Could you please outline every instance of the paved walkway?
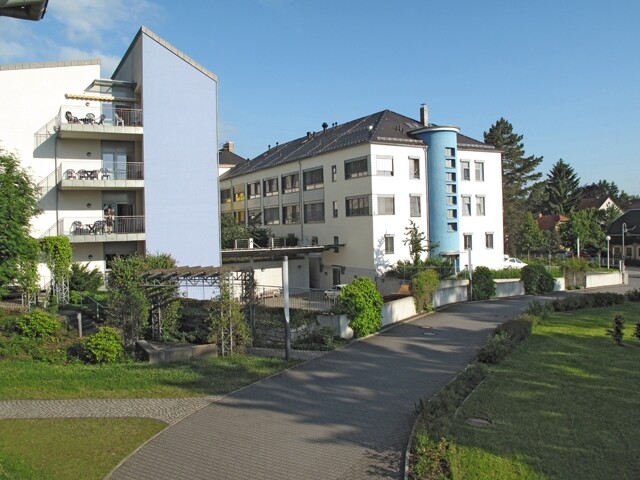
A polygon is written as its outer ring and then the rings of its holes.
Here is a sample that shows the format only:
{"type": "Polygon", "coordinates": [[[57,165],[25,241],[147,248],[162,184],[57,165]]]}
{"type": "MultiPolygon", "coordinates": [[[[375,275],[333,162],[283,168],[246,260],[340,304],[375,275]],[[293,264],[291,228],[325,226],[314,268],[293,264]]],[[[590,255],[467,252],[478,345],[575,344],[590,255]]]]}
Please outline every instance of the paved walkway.
{"type": "Polygon", "coordinates": [[[208,396],[173,399],[86,399],[64,400],[22,400],[0,401],[0,419],[15,418],[89,418],[140,417],[156,419],[167,423],[172,424],[192,414],[203,407],[222,398],[219,396],[208,396]]]}

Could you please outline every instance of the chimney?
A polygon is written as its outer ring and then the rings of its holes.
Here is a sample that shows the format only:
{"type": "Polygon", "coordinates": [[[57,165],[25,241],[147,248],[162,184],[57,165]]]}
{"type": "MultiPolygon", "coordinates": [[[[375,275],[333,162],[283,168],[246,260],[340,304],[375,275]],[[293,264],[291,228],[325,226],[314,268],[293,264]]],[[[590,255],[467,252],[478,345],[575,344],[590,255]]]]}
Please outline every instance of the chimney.
{"type": "Polygon", "coordinates": [[[328,127],[328,125],[325,121],[322,125],[323,130],[323,134],[324,132],[325,134],[328,127]]]}
{"type": "Polygon", "coordinates": [[[420,120],[423,126],[428,126],[429,124],[428,112],[428,108],[426,104],[422,104],[420,108],[420,120]]]}
{"type": "Polygon", "coordinates": [[[234,152],[234,142],[229,141],[225,143],[224,144],[222,149],[226,151],[228,151],[232,153],[234,152]]]}

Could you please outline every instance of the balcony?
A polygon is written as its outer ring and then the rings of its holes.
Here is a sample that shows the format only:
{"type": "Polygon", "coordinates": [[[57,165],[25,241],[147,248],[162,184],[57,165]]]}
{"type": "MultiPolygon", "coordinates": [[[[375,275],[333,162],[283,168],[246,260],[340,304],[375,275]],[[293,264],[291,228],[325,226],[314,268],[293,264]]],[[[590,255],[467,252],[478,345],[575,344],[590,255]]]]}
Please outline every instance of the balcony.
{"type": "Polygon", "coordinates": [[[141,241],[145,240],[145,231],[144,216],[115,216],[111,225],[109,225],[102,215],[91,217],[64,217],[41,236],[63,235],[68,237],[71,243],[91,243],[108,242],[141,241]]]}
{"type": "Polygon", "coordinates": [[[55,120],[55,128],[60,138],[79,138],[92,139],[101,138],[117,140],[131,140],[134,135],[143,135],[143,110],[117,106],[112,103],[102,102],[100,106],[89,107],[78,105],[62,105],[55,120]]]}
{"type": "Polygon", "coordinates": [[[78,160],[76,161],[62,161],[58,168],[57,177],[59,190],[84,190],[91,189],[126,190],[144,188],[144,164],[140,162],[130,162],[122,163],[106,162],[102,160],[78,160]]]}

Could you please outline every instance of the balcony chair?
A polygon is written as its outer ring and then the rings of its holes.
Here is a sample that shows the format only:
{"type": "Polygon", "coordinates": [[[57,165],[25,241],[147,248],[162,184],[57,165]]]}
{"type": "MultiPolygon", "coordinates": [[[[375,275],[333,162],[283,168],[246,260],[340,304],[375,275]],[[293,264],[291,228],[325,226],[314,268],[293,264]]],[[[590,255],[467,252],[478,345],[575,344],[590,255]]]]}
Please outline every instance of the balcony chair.
{"type": "Polygon", "coordinates": [[[89,173],[88,171],[84,169],[80,169],[77,173],[79,179],[89,179],[90,177],[89,173]]]}
{"type": "Polygon", "coordinates": [[[97,235],[98,234],[104,234],[105,232],[105,228],[106,222],[102,220],[98,220],[94,222],[93,227],[93,233],[97,235]]]}
{"type": "Polygon", "coordinates": [[[97,125],[102,125],[105,118],[105,114],[101,114],[98,118],[99,119],[95,122],[96,124],[97,125]]]}
{"type": "Polygon", "coordinates": [[[106,168],[100,168],[99,173],[100,171],[100,178],[103,179],[110,179],[110,171],[106,168]]]}
{"type": "Polygon", "coordinates": [[[92,113],[87,113],[84,119],[82,119],[82,122],[85,124],[93,124],[95,121],[95,115],[92,113]]]}
{"type": "Polygon", "coordinates": [[[65,117],[68,123],[80,123],[77,117],[73,116],[71,112],[66,110],[65,117]]]}
{"type": "Polygon", "coordinates": [[[81,221],[73,221],[71,225],[71,229],[70,233],[74,235],[79,234],[84,234],[85,230],[83,225],[81,221]]]}
{"type": "Polygon", "coordinates": [[[75,170],[71,169],[67,169],[64,174],[64,178],[67,179],[75,179],[77,178],[75,170]]]}
{"type": "Polygon", "coordinates": [[[124,126],[124,119],[121,117],[116,113],[115,112],[116,126],[124,126]]]}

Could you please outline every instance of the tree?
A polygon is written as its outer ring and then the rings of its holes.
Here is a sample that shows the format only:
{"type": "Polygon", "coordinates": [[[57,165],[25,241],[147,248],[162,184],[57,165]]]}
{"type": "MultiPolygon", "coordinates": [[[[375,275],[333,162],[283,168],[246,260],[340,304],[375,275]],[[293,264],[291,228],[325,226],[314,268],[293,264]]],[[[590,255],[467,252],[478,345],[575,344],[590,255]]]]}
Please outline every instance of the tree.
{"type": "Polygon", "coordinates": [[[403,241],[403,245],[408,245],[410,256],[414,267],[417,267],[422,262],[421,255],[437,247],[440,244],[430,242],[426,237],[425,233],[420,230],[416,224],[416,223],[410,220],[410,225],[404,229],[406,237],[403,241]]]}
{"type": "Polygon", "coordinates": [[[582,192],[583,198],[590,198],[609,197],[616,202],[619,200],[620,191],[618,187],[615,182],[611,182],[604,180],[600,180],[596,183],[593,183],[582,186],[582,192]]]}
{"type": "Polygon", "coordinates": [[[237,299],[233,298],[233,288],[228,279],[220,277],[220,296],[211,300],[209,321],[210,319],[208,341],[217,345],[220,353],[222,356],[240,353],[243,353],[245,349],[251,342],[251,334],[246,320],[242,310],[242,305],[237,299]]]}
{"type": "Polygon", "coordinates": [[[538,250],[544,246],[544,236],[532,214],[528,211],[524,217],[523,222],[519,225],[519,229],[516,233],[516,242],[520,249],[527,252],[527,256],[530,256],[530,252],[538,250]]]}
{"type": "Polygon", "coordinates": [[[336,304],[336,311],[342,314],[346,314],[350,319],[349,326],[353,329],[355,337],[362,337],[374,333],[380,329],[382,317],[381,310],[383,304],[383,300],[381,295],[373,281],[367,277],[360,277],[349,284],[342,288],[336,304]]]}
{"type": "Polygon", "coordinates": [[[35,270],[38,260],[38,252],[37,243],[29,236],[30,220],[39,213],[37,205],[37,187],[25,170],[21,168],[19,160],[15,155],[0,149],[0,293],[6,293],[6,287],[15,284],[22,286],[27,290],[35,289],[36,279],[35,270]]]}
{"type": "MultiPolygon", "coordinates": [[[[519,224],[523,221],[527,209],[525,202],[529,195],[534,183],[540,179],[541,173],[535,171],[542,161],[543,157],[525,156],[524,146],[522,142],[523,136],[514,133],[512,125],[504,118],[500,118],[484,135],[485,143],[494,146],[502,152],[503,198],[504,232],[507,237],[515,239],[519,224]]],[[[508,246],[511,253],[515,252],[517,245],[515,241],[508,246]]]]}
{"type": "Polygon", "coordinates": [[[605,241],[605,234],[601,227],[596,209],[587,209],[583,210],[575,211],[571,214],[569,221],[565,222],[560,225],[560,232],[564,246],[576,248],[578,237],[580,240],[581,249],[590,247],[599,249],[603,248],[605,241]]]}
{"type": "Polygon", "coordinates": [[[230,215],[223,214],[221,217],[221,241],[223,249],[231,249],[235,247],[234,241],[237,239],[247,239],[251,237],[246,226],[235,222],[234,218],[230,215]]]}
{"type": "Polygon", "coordinates": [[[545,184],[546,199],[543,210],[545,214],[558,214],[567,215],[576,208],[582,197],[583,192],[579,185],[580,179],[574,171],[572,167],[560,158],[553,166],[547,177],[545,184]]]}

